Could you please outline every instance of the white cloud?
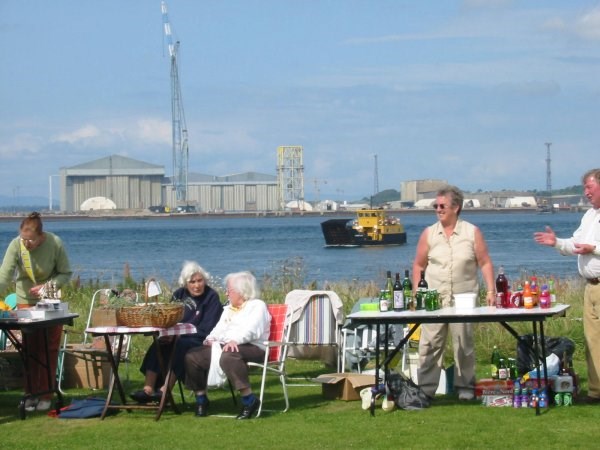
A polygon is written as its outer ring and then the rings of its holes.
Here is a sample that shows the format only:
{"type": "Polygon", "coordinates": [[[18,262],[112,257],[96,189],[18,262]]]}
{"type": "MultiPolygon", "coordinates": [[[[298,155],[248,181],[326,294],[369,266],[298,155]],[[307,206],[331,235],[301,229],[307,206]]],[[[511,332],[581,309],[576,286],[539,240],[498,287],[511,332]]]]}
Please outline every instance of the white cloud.
{"type": "Polygon", "coordinates": [[[576,32],[582,37],[586,39],[596,40],[600,40],[600,8],[596,8],[581,16],[574,24],[576,32]]]}

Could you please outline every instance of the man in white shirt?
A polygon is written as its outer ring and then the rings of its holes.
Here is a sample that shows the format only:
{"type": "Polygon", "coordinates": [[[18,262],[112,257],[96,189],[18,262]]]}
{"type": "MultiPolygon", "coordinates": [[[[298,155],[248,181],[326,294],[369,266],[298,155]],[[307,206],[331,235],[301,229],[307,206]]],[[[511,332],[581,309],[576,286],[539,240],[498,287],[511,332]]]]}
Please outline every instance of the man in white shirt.
{"type": "Polygon", "coordinates": [[[584,194],[592,206],[582,218],[580,225],[571,238],[565,239],[557,238],[551,227],[546,227],[546,232],[534,232],[534,238],[537,243],[554,247],[563,255],[577,255],[579,272],[586,281],[586,285],[584,293],[583,316],[584,333],[586,345],[586,358],[588,373],[588,394],[583,402],[590,403],[600,403],[600,167],[587,171],[582,178],[582,182],[584,189],[584,194]]]}

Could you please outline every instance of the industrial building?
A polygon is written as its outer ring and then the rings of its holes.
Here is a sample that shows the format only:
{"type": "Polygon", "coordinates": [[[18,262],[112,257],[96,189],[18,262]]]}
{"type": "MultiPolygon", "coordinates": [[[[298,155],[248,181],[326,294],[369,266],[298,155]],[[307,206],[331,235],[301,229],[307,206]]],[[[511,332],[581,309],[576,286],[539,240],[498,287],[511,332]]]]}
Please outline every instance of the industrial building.
{"type": "MultiPolygon", "coordinates": [[[[66,168],[60,168],[60,210],[64,212],[77,212],[82,210],[82,205],[91,198],[104,197],[115,203],[116,209],[127,210],[143,210],[156,205],[166,206],[175,211],[178,204],[172,179],[165,177],[164,166],[155,165],[118,155],[112,155],[97,160],[66,168]]],[[[188,173],[187,205],[194,205],[198,211],[213,212],[276,211],[281,206],[277,176],[253,172],[232,175],[218,176],[188,173]]]]}

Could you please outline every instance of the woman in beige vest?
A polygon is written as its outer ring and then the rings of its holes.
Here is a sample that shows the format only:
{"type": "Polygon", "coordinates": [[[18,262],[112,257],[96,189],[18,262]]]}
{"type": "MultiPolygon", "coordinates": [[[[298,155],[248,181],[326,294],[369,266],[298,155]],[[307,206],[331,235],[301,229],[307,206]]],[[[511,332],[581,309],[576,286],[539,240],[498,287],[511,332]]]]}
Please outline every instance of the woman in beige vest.
{"type": "MultiPolygon", "coordinates": [[[[479,292],[478,279],[478,269],[480,269],[487,288],[486,298],[488,305],[493,305],[495,300],[495,289],[493,265],[488,253],[487,245],[479,228],[459,218],[464,198],[462,193],[456,186],[446,186],[437,192],[434,206],[439,221],[426,228],[419,237],[413,268],[413,286],[417,286],[421,271],[425,271],[429,289],[437,289],[443,307],[453,306],[453,295],[468,292],[479,292]]],[[[472,323],[455,323],[453,324],[423,324],[420,336],[418,381],[420,386],[427,395],[434,396],[439,383],[448,331],[452,333],[455,365],[454,378],[454,386],[460,400],[471,400],[474,396],[475,372],[475,359],[472,323]]]]}

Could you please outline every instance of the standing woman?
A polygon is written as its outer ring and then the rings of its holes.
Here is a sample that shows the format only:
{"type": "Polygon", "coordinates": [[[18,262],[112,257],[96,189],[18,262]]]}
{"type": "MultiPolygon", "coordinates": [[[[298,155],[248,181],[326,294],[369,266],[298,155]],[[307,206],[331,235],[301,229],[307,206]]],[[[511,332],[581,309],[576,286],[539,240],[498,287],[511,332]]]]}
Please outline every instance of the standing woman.
{"type": "MultiPolygon", "coordinates": [[[[487,245],[479,228],[459,218],[464,198],[462,193],[456,186],[446,186],[437,192],[434,207],[439,221],[424,230],[419,238],[413,268],[413,286],[417,286],[420,278],[421,271],[425,271],[429,288],[438,290],[441,302],[443,307],[453,306],[453,295],[470,292],[479,292],[478,279],[478,269],[480,269],[487,288],[486,300],[488,305],[493,305],[495,301],[495,289],[493,265],[488,252],[487,245]]],[[[455,366],[454,383],[460,400],[471,400],[474,396],[475,372],[475,358],[473,334],[473,327],[471,323],[454,323],[452,324],[422,324],[419,346],[419,362],[418,377],[419,385],[428,396],[434,397],[438,385],[444,357],[444,352],[448,331],[452,333],[455,366]]]]}
{"type": "Polygon", "coordinates": [[[240,391],[243,407],[236,419],[249,419],[259,409],[260,401],[251,391],[247,362],[260,362],[264,360],[266,348],[262,343],[269,338],[271,317],[264,302],[256,298],[258,294],[255,277],[249,272],[231,273],[225,277],[226,293],[230,303],[225,307],[219,322],[206,338],[203,346],[191,349],[185,356],[186,386],[196,393],[196,416],[203,417],[207,415],[209,404],[207,396],[207,384],[213,348],[213,343],[222,349],[220,360],[220,366],[234,388],[240,391]]]}
{"type": "MultiPolygon", "coordinates": [[[[140,370],[145,376],[144,388],[131,394],[132,399],[140,403],[146,403],[152,401],[160,401],[166,389],[171,389],[177,380],[184,380],[184,358],[188,350],[202,345],[208,334],[218,322],[223,310],[218,293],[208,285],[209,274],[197,263],[192,261],[185,261],[179,277],[179,288],[173,292],[172,302],[180,302],[184,304],[184,315],[181,322],[195,325],[197,333],[179,336],[174,349],[172,368],[172,372],[175,376],[170,378],[170,386],[163,386],[165,376],[161,372],[156,346],[153,344],[147,351],[140,370]]],[[[161,353],[165,362],[171,356],[166,351],[166,340],[174,337],[160,338],[161,353]]]]}
{"type": "MultiPolygon", "coordinates": [[[[43,231],[42,219],[38,212],[32,212],[21,222],[19,235],[9,243],[0,270],[0,291],[5,293],[16,274],[16,292],[18,300],[17,307],[25,309],[36,305],[43,293],[42,289],[47,282],[52,282],[58,290],[67,283],[71,277],[72,273],[67,255],[61,239],[53,233],[43,231]]],[[[46,361],[43,329],[27,335],[23,343],[31,357],[29,364],[29,372],[32,392],[26,392],[29,386],[25,385],[26,394],[35,395],[40,392],[49,391],[54,387],[48,385],[47,373],[43,366],[36,361],[46,361]]],[[[53,379],[56,370],[57,357],[62,331],[62,325],[48,328],[48,348],[51,374],[53,379]]],[[[28,411],[38,410],[43,411],[50,408],[52,392],[43,394],[40,398],[27,397],[24,408],[28,411]]]]}

